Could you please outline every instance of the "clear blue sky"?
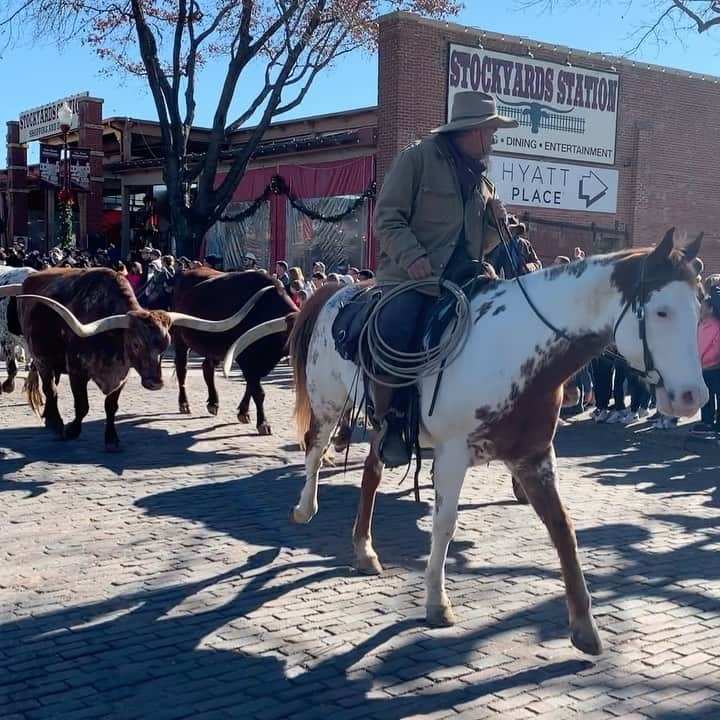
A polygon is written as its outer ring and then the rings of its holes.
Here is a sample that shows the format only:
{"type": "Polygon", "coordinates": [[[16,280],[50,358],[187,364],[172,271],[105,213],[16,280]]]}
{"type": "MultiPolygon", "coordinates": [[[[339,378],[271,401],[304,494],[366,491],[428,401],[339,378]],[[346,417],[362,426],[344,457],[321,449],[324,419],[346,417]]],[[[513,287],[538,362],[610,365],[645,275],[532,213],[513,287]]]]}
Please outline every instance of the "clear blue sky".
{"type": "MultiPolygon", "coordinates": [[[[156,119],[153,102],[142,80],[101,75],[99,61],[76,40],[60,51],[53,45],[29,45],[5,51],[0,61],[0,70],[4,83],[0,119],[4,125],[7,120],[16,119],[21,111],[78,92],[87,91],[104,99],[104,114],[156,119]]],[[[466,0],[467,7],[454,22],[497,32],[523,36],[536,40],[616,55],[623,55],[635,46],[633,31],[650,19],[649,4],[626,0],[587,1],[581,8],[566,7],[552,14],[543,13],[536,9],[521,10],[518,3],[510,0],[491,3],[486,0],[466,0]]],[[[377,102],[377,57],[360,54],[343,58],[318,78],[302,104],[284,117],[292,118],[373,105],[377,102]]],[[[682,40],[669,36],[662,48],[649,40],[634,56],[640,60],[720,76],[720,31],[701,36],[691,30],[685,33],[682,40]]],[[[215,97],[222,80],[222,67],[211,66],[202,75],[198,84],[197,124],[209,124],[213,113],[215,97]]],[[[37,143],[32,143],[31,160],[37,157],[37,143]]],[[[243,96],[239,94],[238,108],[243,96]]]]}

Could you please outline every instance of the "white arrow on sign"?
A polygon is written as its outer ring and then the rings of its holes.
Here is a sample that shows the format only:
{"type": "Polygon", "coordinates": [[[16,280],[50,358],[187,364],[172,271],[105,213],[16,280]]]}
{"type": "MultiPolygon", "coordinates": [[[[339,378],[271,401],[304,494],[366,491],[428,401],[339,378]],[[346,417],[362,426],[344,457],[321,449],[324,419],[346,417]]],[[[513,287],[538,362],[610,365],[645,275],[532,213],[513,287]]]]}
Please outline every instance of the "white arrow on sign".
{"type": "Polygon", "coordinates": [[[589,174],[581,177],[579,185],[579,191],[578,198],[585,201],[587,207],[591,206],[605,195],[608,189],[608,185],[591,170],[589,174]]]}

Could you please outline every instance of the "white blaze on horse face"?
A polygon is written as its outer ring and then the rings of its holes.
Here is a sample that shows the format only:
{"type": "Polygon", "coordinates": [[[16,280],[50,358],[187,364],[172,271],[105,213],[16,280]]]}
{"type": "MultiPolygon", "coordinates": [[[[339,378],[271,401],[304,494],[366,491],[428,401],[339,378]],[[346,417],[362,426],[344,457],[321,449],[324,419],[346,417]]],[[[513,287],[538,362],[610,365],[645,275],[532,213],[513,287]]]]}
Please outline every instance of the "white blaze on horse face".
{"type": "MultiPolygon", "coordinates": [[[[694,289],[685,281],[674,281],[652,293],[645,307],[647,342],[655,367],[662,377],[665,386],[657,389],[658,409],[664,414],[679,416],[692,416],[708,401],[708,391],[703,379],[698,349],[697,332],[699,309],[694,289]]],[[[618,351],[636,368],[644,369],[643,345],[640,338],[638,321],[633,312],[628,311],[616,334],[618,351]]]]}

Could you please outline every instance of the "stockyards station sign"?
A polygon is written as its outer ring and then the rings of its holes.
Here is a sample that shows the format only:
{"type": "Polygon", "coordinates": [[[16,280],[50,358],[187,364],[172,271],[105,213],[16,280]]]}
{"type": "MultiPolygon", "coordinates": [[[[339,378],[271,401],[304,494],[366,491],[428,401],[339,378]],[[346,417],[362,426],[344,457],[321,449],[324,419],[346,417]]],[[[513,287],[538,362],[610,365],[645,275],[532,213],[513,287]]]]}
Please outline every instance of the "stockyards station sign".
{"type": "Polygon", "coordinates": [[[480,48],[451,44],[449,49],[448,88],[448,120],[455,92],[470,90],[485,92],[495,97],[499,113],[516,119],[520,125],[518,129],[498,131],[496,138],[496,151],[614,165],[617,109],[619,96],[619,76],[615,74],[539,61],[526,57],[486,51],[480,48]]]}
{"type": "Polygon", "coordinates": [[[25,143],[61,134],[60,123],[58,119],[58,112],[63,102],[67,102],[73,111],[73,119],[70,126],[70,130],[77,129],[79,120],[78,105],[80,100],[89,96],[89,91],[62,99],[37,108],[21,112],[19,118],[19,143],[25,143]]]}

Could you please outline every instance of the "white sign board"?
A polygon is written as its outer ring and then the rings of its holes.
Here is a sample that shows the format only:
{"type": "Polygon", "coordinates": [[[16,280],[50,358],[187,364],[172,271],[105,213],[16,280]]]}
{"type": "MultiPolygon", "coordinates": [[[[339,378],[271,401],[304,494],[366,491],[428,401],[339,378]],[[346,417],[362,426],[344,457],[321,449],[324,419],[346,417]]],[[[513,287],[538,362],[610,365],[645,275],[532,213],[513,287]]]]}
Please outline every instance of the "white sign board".
{"type": "Polygon", "coordinates": [[[589,212],[617,213],[618,171],[606,168],[544,162],[503,156],[491,156],[488,176],[496,186],[497,194],[505,204],[565,210],[575,210],[589,212]]]}
{"type": "Polygon", "coordinates": [[[73,109],[73,117],[70,128],[77,129],[79,120],[78,109],[78,101],[89,96],[89,92],[83,93],[64,98],[40,107],[21,112],[19,118],[19,143],[25,143],[61,134],[60,124],[57,117],[59,109],[65,101],[73,109]]]}
{"type": "Polygon", "coordinates": [[[448,82],[448,121],[451,113],[453,98],[456,92],[472,90],[488,93],[495,98],[499,113],[516,119],[521,125],[516,129],[498,131],[496,151],[614,165],[617,110],[619,98],[619,78],[617,74],[541,61],[532,58],[487,51],[480,48],[451,44],[449,51],[448,82]]]}

